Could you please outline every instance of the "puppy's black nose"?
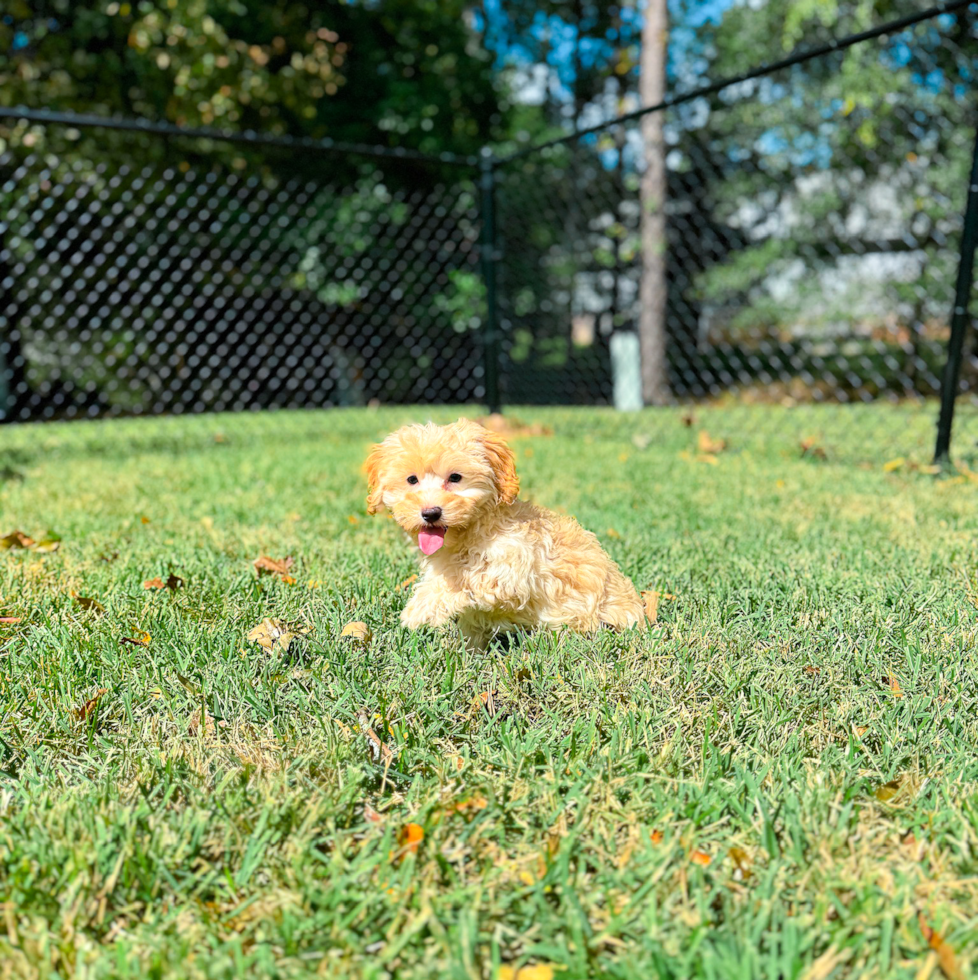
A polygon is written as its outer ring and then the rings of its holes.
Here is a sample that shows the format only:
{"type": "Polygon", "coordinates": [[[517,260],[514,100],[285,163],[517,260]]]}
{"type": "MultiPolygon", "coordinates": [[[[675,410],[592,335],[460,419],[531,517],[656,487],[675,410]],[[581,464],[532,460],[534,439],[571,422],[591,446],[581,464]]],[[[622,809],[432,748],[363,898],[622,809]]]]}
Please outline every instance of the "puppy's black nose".
{"type": "Polygon", "coordinates": [[[437,507],[424,508],[421,512],[423,519],[430,524],[435,524],[442,518],[442,507],[437,507]]]}

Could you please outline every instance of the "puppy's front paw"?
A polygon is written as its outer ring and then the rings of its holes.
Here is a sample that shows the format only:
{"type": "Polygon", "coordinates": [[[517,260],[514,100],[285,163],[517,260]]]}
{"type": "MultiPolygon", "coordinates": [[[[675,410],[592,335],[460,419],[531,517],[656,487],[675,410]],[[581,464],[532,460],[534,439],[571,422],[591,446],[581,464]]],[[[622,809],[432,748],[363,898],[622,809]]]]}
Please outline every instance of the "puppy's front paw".
{"type": "Polygon", "coordinates": [[[402,611],[400,617],[401,624],[408,629],[417,629],[424,625],[437,625],[428,619],[428,613],[418,607],[412,608],[410,602],[402,611]]]}
{"type": "Polygon", "coordinates": [[[451,617],[448,610],[442,605],[428,602],[419,602],[415,596],[403,609],[400,617],[402,625],[409,629],[417,629],[422,626],[438,627],[447,623],[451,617]]]}

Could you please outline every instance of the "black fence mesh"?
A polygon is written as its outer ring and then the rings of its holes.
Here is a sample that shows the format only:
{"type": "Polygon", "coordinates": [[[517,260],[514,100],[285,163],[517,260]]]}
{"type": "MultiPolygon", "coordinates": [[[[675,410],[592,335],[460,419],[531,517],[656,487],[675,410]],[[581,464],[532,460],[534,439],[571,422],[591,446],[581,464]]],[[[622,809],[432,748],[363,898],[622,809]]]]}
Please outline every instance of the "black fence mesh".
{"type": "Polygon", "coordinates": [[[478,203],[471,183],[444,184],[442,174],[412,165],[410,184],[368,166],[347,166],[343,181],[323,180],[331,160],[306,153],[304,174],[289,163],[252,169],[243,157],[228,160],[193,147],[137,147],[135,152],[89,157],[64,144],[51,149],[46,127],[31,126],[11,139],[0,160],[0,278],[3,282],[7,417],[14,420],[106,414],[171,413],[286,406],[479,400],[483,395],[481,353],[470,318],[483,293],[477,263],[478,203]]]}
{"type": "MultiPolygon", "coordinates": [[[[677,401],[712,399],[736,393],[741,399],[780,402],[857,402],[937,395],[945,357],[972,147],[973,107],[962,95],[972,62],[930,23],[668,110],[664,124],[667,172],[665,240],[667,294],[665,322],[669,391],[677,401]],[[881,65],[889,68],[890,88],[852,94],[849,76],[872,77],[881,65]]],[[[641,133],[638,124],[616,127],[512,161],[500,169],[501,301],[506,351],[503,397],[511,402],[611,402],[613,390],[612,336],[638,330],[642,262],[641,133]]],[[[970,391],[978,380],[978,363],[971,348],[964,381],[970,391]]]]}
{"type": "MultiPolygon", "coordinates": [[[[293,406],[474,402],[486,399],[487,311],[498,309],[500,395],[504,404],[634,404],[641,306],[644,143],[641,122],[615,123],[580,138],[494,162],[496,248],[485,255],[478,167],[435,160],[398,160],[296,146],[260,154],[215,140],[114,133],[31,120],[0,119],[0,409],[7,420],[293,406]]],[[[947,14],[671,108],[663,113],[666,171],[664,336],[668,401],[734,408],[757,405],[850,405],[883,400],[934,414],[946,355],[975,122],[970,90],[976,64],[973,20],[947,14]]],[[[978,350],[971,330],[962,375],[964,443],[978,438],[978,350]]],[[[899,425],[884,438],[899,449],[899,425]]]]}

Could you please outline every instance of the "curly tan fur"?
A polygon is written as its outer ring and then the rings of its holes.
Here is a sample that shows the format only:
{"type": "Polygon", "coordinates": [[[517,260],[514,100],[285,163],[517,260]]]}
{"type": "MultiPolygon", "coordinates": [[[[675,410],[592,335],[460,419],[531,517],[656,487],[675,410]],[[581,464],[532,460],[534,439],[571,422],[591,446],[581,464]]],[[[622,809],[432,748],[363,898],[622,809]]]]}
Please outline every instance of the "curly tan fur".
{"type": "Polygon", "coordinates": [[[513,453],[498,434],[464,418],[449,426],[413,425],[399,429],[373,448],[365,465],[369,485],[368,510],[372,514],[385,506],[415,541],[433,527],[422,516],[423,509],[442,508],[437,525],[444,530],[443,542],[431,555],[422,555],[422,576],[400,619],[406,627],[439,626],[455,619],[470,644],[481,649],[494,633],[513,628],[555,627],[563,624],[584,632],[604,626],[623,628],[642,622],[644,609],[635,588],[603,550],[596,537],[572,519],[517,499],[519,485],[513,453]]]}

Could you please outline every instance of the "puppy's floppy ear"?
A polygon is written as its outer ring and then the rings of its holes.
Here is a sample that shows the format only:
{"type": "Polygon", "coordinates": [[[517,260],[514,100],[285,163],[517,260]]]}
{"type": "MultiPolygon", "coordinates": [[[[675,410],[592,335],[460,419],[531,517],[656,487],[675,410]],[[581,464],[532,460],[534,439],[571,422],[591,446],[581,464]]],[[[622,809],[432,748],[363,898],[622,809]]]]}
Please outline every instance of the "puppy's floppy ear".
{"type": "Polygon", "coordinates": [[[513,452],[498,433],[486,430],[482,436],[482,441],[489,464],[492,468],[500,503],[505,504],[512,504],[516,499],[519,492],[519,480],[515,467],[515,457],[513,452]]]}
{"type": "Polygon", "coordinates": [[[387,456],[388,448],[382,443],[373,446],[364,466],[364,470],[367,478],[369,491],[366,501],[368,514],[376,514],[383,505],[383,489],[381,485],[381,472],[383,464],[387,456]]]}

